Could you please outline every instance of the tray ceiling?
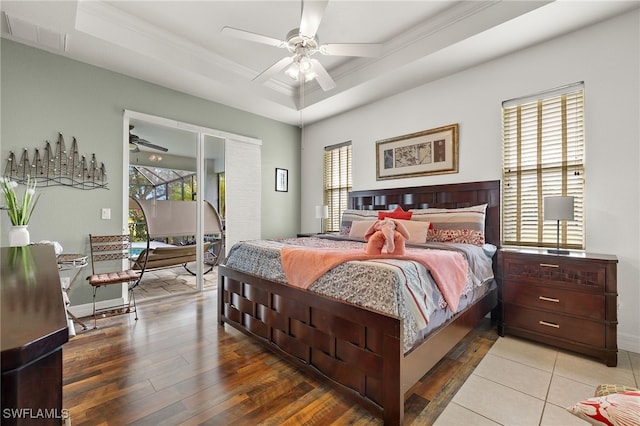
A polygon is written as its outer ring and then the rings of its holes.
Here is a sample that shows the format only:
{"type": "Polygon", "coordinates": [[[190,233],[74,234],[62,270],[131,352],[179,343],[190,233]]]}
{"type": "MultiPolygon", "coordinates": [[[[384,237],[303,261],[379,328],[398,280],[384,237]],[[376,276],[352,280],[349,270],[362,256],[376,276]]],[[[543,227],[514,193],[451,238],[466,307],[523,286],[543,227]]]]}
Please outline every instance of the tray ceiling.
{"type": "Polygon", "coordinates": [[[283,57],[283,49],[231,37],[220,32],[225,25],[281,39],[300,22],[301,5],[298,1],[10,1],[1,2],[3,37],[57,54],[290,124],[308,124],[429,82],[450,74],[638,7],[638,1],[433,1],[332,0],[328,3],[317,33],[320,43],[379,43],[383,45],[383,54],[375,58],[316,56],[337,83],[335,89],[324,92],[314,80],[301,86],[282,72],[264,84],[252,82],[254,77],[283,57]]]}

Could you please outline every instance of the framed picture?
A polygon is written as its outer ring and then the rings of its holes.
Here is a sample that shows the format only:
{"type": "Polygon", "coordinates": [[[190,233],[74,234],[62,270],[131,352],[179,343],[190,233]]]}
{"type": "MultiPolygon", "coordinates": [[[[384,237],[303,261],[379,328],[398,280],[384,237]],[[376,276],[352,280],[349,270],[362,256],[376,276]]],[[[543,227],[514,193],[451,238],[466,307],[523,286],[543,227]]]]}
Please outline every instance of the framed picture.
{"type": "Polygon", "coordinates": [[[450,125],[383,140],[376,141],[376,162],[377,180],[422,176],[458,172],[458,123],[450,125]]]}
{"type": "Polygon", "coordinates": [[[288,170],[286,169],[276,168],[275,179],[275,190],[279,192],[288,192],[288,170]]]}

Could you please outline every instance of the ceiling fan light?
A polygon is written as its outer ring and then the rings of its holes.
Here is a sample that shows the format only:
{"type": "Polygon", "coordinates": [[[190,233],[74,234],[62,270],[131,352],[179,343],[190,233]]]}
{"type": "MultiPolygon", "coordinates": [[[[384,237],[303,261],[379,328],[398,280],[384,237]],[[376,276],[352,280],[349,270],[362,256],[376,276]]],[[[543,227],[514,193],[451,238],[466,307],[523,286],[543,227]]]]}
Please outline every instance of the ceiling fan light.
{"type": "Polygon", "coordinates": [[[304,74],[305,80],[305,82],[308,82],[316,78],[317,76],[317,74],[313,71],[311,71],[304,74]]]}
{"type": "Polygon", "coordinates": [[[289,77],[297,81],[299,77],[300,71],[300,70],[299,66],[297,62],[293,62],[287,69],[285,72],[289,77]]]}
{"type": "Polygon", "coordinates": [[[306,74],[312,71],[313,67],[310,58],[307,56],[302,56],[299,61],[299,68],[301,73],[306,74]]]}

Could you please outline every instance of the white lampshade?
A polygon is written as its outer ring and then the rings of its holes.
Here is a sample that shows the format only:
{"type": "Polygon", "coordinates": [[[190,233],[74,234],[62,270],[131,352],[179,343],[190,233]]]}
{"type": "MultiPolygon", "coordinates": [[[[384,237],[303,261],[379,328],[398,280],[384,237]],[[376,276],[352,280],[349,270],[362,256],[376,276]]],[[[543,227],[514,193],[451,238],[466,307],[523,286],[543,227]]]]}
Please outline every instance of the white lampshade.
{"type": "Polygon", "coordinates": [[[570,196],[550,196],[544,198],[544,220],[574,220],[574,197],[570,196]]]}
{"type": "Polygon", "coordinates": [[[329,213],[328,206],[326,205],[320,205],[315,207],[315,217],[318,219],[325,219],[329,217],[329,213]]]}

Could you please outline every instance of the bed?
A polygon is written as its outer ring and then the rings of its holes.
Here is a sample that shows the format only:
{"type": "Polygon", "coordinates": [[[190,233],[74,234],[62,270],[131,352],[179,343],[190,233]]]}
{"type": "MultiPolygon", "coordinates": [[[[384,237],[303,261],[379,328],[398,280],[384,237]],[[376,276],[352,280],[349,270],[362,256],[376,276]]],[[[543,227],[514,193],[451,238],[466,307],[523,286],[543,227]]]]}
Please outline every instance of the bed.
{"type": "MultiPolygon", "coordinates": [[[[440,325],[431,328],[426,335],[411,336],[418,341],[407,342],[404,317],[346,301],[308,289],[286,284],[255,271],[248,272],[230,264],[239,265],[231,256],[233,248],[225,263],[219,266],[218,305],[218,321],[221,326],[228,324],[246,334],[308,373],[321,378],[336,389],[355,399],[364,407],[385,420],[385,424],[403,424],[405,394],[484,317],[497,307],[499,285],[492,284],[466,305],[460,308],[440,325]]],[[[486,204],[484,240],[495,247],[499,246],[500,224],[500,181],[485,181],[468,183],[351,192],[349,199],[349,208],[370,216],[370,210],[392,210],[400,206],[405,210],[442,208],[449,209],[462,209],[486,204]]],[[[498,267],[494,261],[492,268],[496,272],[498,267]]],[[[245,259],[245,263],[250,264],[252,259],[245,259]]]]}

